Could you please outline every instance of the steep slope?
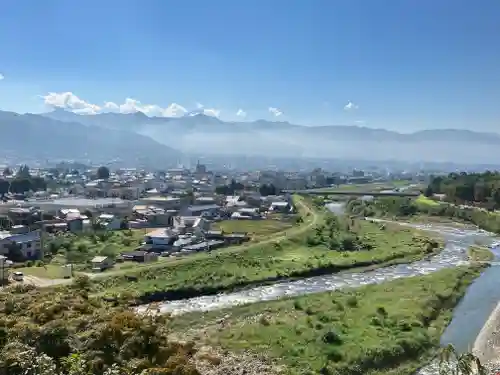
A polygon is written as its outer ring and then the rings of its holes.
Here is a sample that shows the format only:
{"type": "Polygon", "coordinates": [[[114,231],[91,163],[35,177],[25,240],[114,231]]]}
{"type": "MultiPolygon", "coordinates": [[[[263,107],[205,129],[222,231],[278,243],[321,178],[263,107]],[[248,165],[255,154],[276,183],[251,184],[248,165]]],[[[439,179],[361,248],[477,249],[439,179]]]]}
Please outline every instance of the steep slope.
{"type": "Polygon", "coordinates": [[[0,111],[0,148],[6,152],[28,158],[43,158],[88,159],[103,161],[118,159],[129,162],[147,161],[164,162],[172,161],[174,165],[180,156],[179,152],[148,137],[132,132],[108,129],[97,126],[86,126],[76,122],[68,122],[60,121],[39,115],[29,114],[21,115],[16,113],[0,111]]]}

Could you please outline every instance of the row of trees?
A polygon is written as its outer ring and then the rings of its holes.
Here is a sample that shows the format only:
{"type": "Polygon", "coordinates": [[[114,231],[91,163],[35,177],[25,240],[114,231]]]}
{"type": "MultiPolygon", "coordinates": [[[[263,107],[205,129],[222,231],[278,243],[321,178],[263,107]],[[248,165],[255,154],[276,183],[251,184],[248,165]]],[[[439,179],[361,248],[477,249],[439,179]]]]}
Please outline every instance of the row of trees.
{"type": "MultiPolygon", "coordinates": [[[[30,191],[45,191],[47,188],[47,183],[44,178],[37,176],[31,176],[30,170],[27,165],[22,165],[19,169],[14,179],[10,180],[4,179],[0,179],[0,196],[4,196],[8,193],[16,193],[21,194],[30,191]]],[[[4,177],[11,176],[13,171],[8,167],[4,169],[3,174],[4,177]]]]}
{"type": "Polygon", "coordinates": [[[488,171],[484,173],[473,173],[469,174],[464,172],[460,173],[452,173],[447,176],[437,176],[432,178],[429,185],[425,191],[425,195],[430,196],[434,194],[445,194],[447,201],[457,204],[473,204],[490,209],[496,209],[500,208],[500,173],[488,171]]]}
{"type": "Polygon", "coordinates": [[[244,186],[243,184],[237,182],[233,179],[230,184],[226,185],[217,186],[215,190],[216,193],[222,195],[233,195],[237,192],[243,191],[245,187],[244,186]]]}

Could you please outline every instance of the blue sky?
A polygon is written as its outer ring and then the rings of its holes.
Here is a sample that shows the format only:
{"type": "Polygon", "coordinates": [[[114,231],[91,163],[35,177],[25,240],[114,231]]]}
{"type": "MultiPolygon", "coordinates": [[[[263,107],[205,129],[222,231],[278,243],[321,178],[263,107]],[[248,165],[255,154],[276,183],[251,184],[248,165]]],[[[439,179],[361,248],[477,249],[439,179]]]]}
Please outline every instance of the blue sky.
{"type": "Polygon", "coordinates": [[[22,112],[41,112],[47,110],[46,102],[83,111],[129,111],[141,108],[153,114],[195,109],[200,102],[207,112],[228,120],[266,118],[308,125],[360,124],[404,131],[433,128],[462,128],[500,132],[500,0],[467,1],[461,0],[232,0],[125,0],[89,0],[82,2],[55,0],[34,1],[19,0],[2,3],[0,14],[0,73],[5,77],[0,82],[0,109],[22,112]],[[141,102],[129,101],[123,105],[127,97],[141,102]]]}

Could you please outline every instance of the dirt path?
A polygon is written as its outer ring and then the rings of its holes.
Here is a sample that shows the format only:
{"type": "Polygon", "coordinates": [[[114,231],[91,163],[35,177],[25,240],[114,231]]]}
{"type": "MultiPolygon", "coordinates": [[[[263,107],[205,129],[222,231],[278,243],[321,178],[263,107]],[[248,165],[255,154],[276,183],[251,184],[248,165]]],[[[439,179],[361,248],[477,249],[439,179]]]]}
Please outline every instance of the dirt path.
{"type": "Polygon", "coordinates": [[[26,284],[34,285],[40,287],[49,287],[57,285],[68,284],[72,282],[72,280],[70,279],[54,279],[42,278],[34,276],[28,275],[24,275],[24,279],[21,283],[26,284]]]}

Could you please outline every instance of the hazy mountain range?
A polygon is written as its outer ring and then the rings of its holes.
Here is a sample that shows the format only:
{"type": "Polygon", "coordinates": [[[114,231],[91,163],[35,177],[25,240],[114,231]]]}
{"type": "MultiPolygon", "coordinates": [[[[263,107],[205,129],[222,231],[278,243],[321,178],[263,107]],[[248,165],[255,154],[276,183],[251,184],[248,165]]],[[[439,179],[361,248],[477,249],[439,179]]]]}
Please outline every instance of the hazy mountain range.
{"type": "Polygon", "coordinates": [[[35,114],[19,114],[11,112],[0,111],[0,146],[3,156],[15,156],[24,160],[33,159],[39,160],[56,159],[92,160],[98,162],[107,162],[113,160],[121,160],[125,163],[142,164],[163,163],[169,160],[176,162],[180,156],[179,152],[152,139],[132,132],[109,129],[104,127],[84,125],[77,122],[66,122],[35,114]]]}
{"type": "Polygon", "coordinates": [[[434,161],[438,162],[453,161],[464,163],[490,163],[500,145],[500,135],[496,134],[454,129],[420,131],[409,134],[404,134],[383,129],[374,129],[357,126],[301,126],[288,123],[262,120],[251,122],[226,122],[214,117],[199,114],[175,118],[149,117],[140,112],[129,114],[107,113],[95,115],[79,115],[59,109],[44,115],[50,118],[68,122],[77,122],[90,126],[102,127],[111,130],[124,130],[148,136],[160,143],[187,153],[229,155],[247,155],[295,157],[312,157],[350,159],[417,161],[434,161]]]}
{"type": "Polygon", "coordinates": [[[162,165],[178,163],[183,153],[201,155],[240,155],[278,157],[313,157],[347,159],[417,161],[472,163],[488,163],[494,161],[500,142],[500,135],[463,130],[426,130],[404,135],[393,131],[355,126],[317,126],[313,127],[261,120],[252,122],[226,122],[214,117],[198,114],[177,118],[149,117],[140,112],[129,114],[106,113],[94,115],[80,115],[59,109],[42,115],[13,113],[0,111],[0,147],[8,154],[18,154],[32,158],[49,159],[55,158],[105,160],[119,159],[130,163],[140,161],[162,165]]]}

